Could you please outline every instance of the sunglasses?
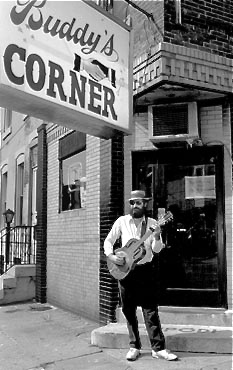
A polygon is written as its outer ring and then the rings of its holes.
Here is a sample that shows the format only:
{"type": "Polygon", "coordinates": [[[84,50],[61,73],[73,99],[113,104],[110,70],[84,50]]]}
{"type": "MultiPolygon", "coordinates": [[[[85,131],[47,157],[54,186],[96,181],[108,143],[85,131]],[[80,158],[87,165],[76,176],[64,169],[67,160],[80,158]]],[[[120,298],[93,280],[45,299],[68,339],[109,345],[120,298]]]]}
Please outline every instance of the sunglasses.
{"type": "Polygon", "coordinates": [[[143,201],[141,200],[131,200],[130,199],[129,204],[133,206],[133,205],[142,206],[143,205],[143,201]]]}

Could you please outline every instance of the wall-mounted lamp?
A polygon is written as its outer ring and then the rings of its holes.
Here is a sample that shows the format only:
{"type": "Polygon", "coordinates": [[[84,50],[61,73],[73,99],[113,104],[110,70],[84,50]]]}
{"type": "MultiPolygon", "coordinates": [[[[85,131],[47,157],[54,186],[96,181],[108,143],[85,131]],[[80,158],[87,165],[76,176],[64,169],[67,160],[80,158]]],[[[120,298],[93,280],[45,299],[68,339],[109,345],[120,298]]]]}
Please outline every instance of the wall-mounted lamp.
{"type": "Polygon", "coordinates": [[[6,248],[5,249],[5,259],[7,265],[9,263],[10,251],[10,229],[11,231],[10,225],[13,220],[15,212],[9,209],[8,209],[3,213],[4,219],[5,217],[6,229],[6,239],[5,243],[6,248]]]}
{"type": "Polygon", "coordinates": [[[15,214],[14,211],[10,210],[12,209],[7,209],[3,214],[5,221],[6,224],[9,224],[13,221],[14,215],[15,214]]]}

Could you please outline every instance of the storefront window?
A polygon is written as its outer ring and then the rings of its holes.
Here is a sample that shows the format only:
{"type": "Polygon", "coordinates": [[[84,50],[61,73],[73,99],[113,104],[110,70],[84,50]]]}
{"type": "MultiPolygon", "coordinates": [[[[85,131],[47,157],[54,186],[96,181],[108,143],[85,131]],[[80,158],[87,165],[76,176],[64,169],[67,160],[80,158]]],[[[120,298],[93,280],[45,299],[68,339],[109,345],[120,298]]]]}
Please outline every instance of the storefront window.
{"type": "Polygon", "coordinates": [[[82,133],[77,132],[73,132],[60,140],[59,145],[60,173],[60,211],[74,210],[75,209],[85,208],[86,198],[86,135],[82,133]]]}
{"type": "Polygon", "coordinates": [[[85,150],[77,154],[62,161],[62,211],[76,209],[81,208],[85,208],[86,192],[86,152],[85,150]]]}
{"type": "Polygon", "coordinates": [[[158,167],[149,165],[144,172],[146,174],[145,178],[141,178],[140,182],[148,190],[152,188],[154,204],[159,208],[164,208],[172,212],[174,218],[172,226],[168,226],[167,241],[167,247],[169,251],[167,258],[170,272],[174,270],[174,274],[168,274],[166,278],[169,287],[190,288],[213,288],[217,287],[217,260],[216,255],[217,251],[215,230],[216,216],[215,171],[214,165],[209,164],[192,166],[182,166],[171,164],[162,164],[158,167]],[[154,186],[152,182],[153,177],[156,179],[154,186]]]}
{"type": "Polygon", "coordinates": [[[174,304],[211,305],[219,306],[217,294],[220,287],[219,252],[223,245],[223,239],[221,225],[222,209],[219,162],[215,155],[208,155],[207,149],[203,156],[196,151],[180,151],[177,155],[175,151],[168,151],[150,161],[148,157],[144,163],[139,164],[135,156],[134,174],[136,172],[135,187],[143,188],[152,199],[149,205],[149,215],[156,218],[161,210],[171,211],[173,215],[173,221],[164,227],[163,236],[166,246],[159,256],[159,260],[161,275],[161,282],[164,288],[166,298],[164,304],[174,304]]]}

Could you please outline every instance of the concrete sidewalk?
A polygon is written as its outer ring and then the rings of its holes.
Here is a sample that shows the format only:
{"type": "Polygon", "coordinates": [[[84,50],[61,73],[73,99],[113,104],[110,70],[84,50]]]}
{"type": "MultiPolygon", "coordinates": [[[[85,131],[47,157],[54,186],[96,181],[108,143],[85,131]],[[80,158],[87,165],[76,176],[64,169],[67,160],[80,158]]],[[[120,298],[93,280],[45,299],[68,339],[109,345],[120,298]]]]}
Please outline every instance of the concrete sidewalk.
{"type": "Polygon", "coordinates": [[[91,345],[91,334],[93,330],[98,328],[99,324],[91,321],[79,316],[47,304],[28,303],[3,306],[0,307],[0,370],[119,370],[150,370],[154,369],[165,370],[232,370],[232,355],[189,353],[178,353],[180,360],[176,362],[167,362],[163,360],[152,359],[149,349],[142,351],[142,355],[136,362],[129,362],[125,360],[126,349],[102,349],[96,346],[91,345]]]}

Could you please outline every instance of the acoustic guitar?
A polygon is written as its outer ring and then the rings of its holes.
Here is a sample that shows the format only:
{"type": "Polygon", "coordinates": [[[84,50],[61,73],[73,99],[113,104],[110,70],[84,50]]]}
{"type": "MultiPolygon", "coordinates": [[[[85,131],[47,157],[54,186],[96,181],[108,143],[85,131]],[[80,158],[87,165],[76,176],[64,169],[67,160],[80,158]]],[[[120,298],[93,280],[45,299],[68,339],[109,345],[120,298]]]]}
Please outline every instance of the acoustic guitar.
{"type": "MultiPolygon", "coordinates": [[[[115,279],[120,280],[126,277],[139,261],[142,260],[146,253],[146,251],[143,243],[148,237],[157,231],[159,227],[165,224],[173,219],[173,214],[169,210],[165,215],[158,219],[157,224],[150,227],[146,233],[138,240],[138,239],[133,238],[128,241],[125,246],[119,248],[114,251],[114,254],[124,258],[124,265],[118,265],[111,261],[107,257],[107,263],[108,269],[110,273],[115,279]]],[[[162,248],[162,244],[154,253],[159,253],[163,247],[162,248]]]]}

